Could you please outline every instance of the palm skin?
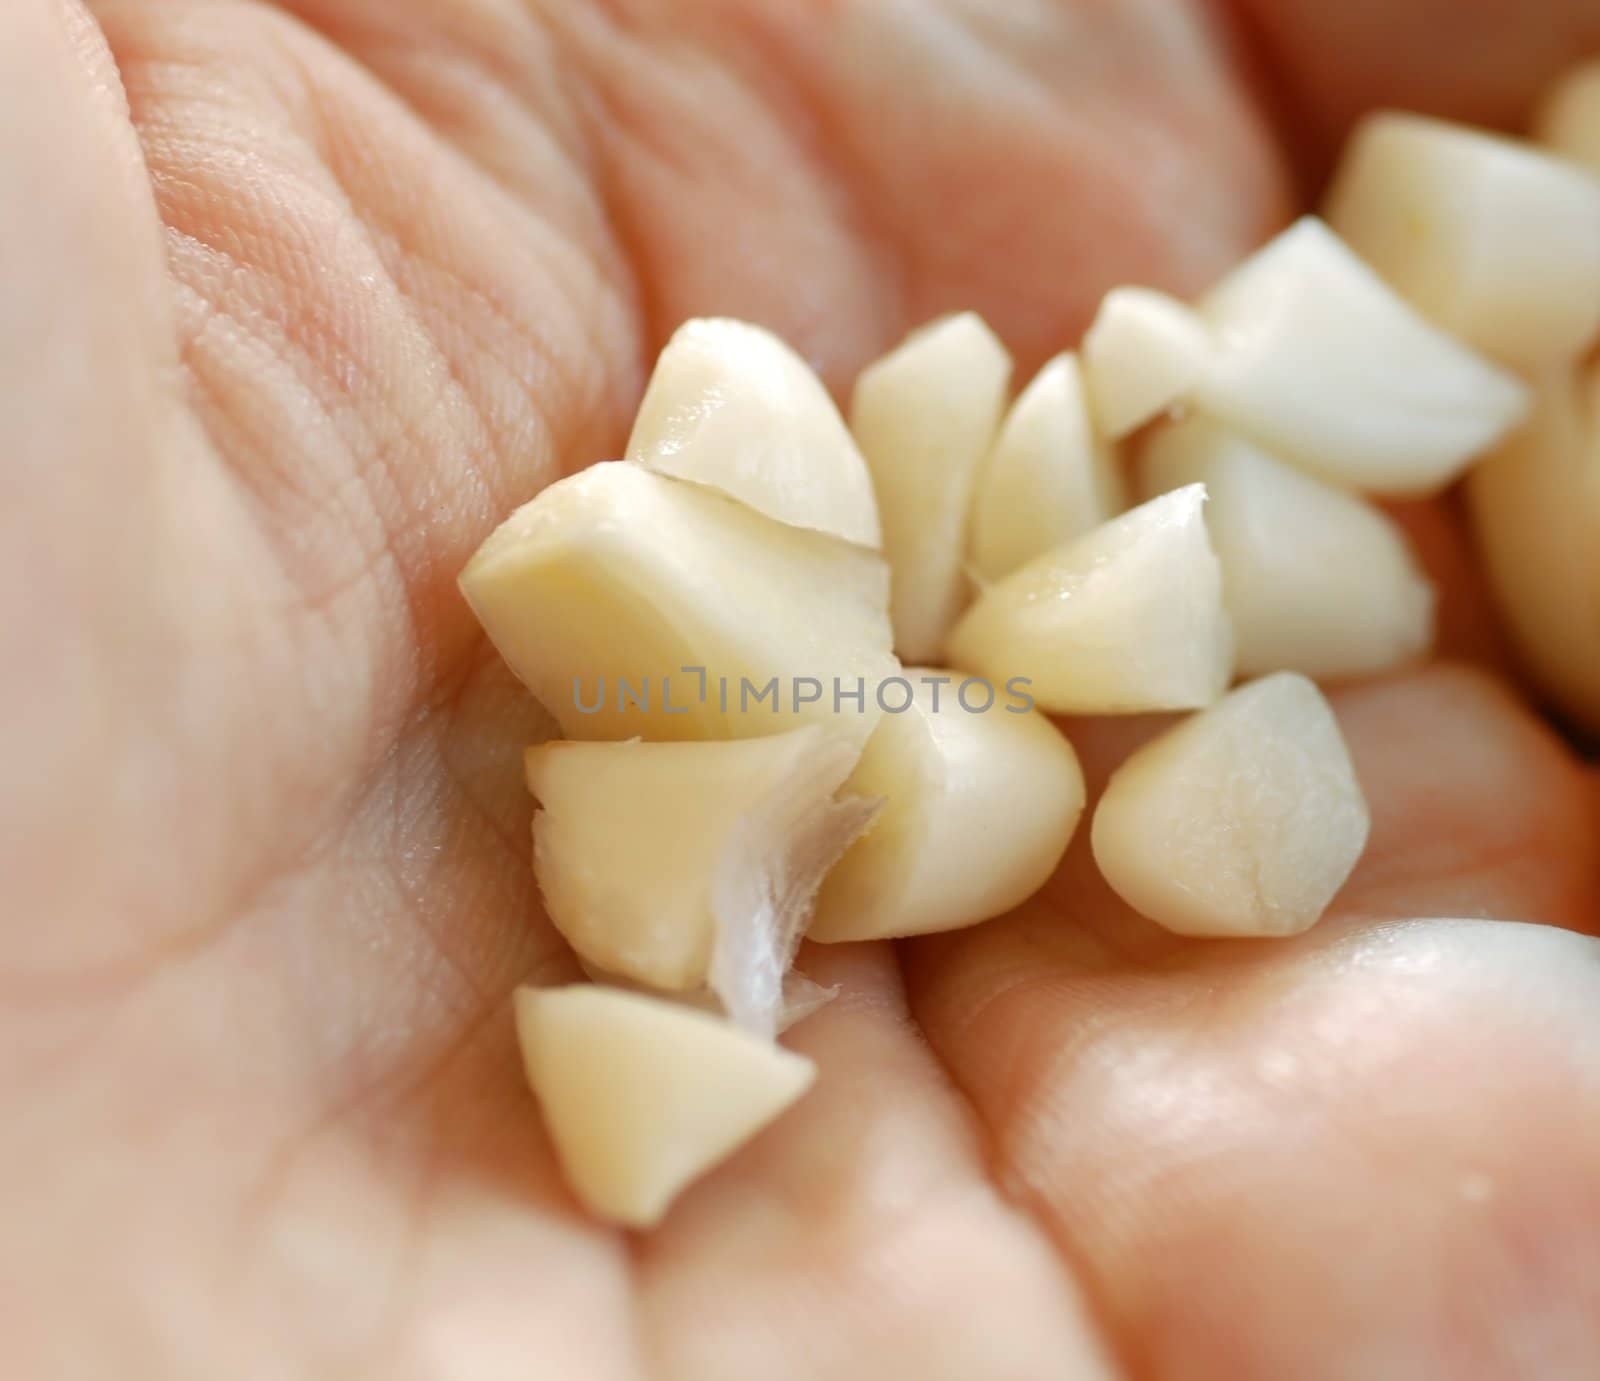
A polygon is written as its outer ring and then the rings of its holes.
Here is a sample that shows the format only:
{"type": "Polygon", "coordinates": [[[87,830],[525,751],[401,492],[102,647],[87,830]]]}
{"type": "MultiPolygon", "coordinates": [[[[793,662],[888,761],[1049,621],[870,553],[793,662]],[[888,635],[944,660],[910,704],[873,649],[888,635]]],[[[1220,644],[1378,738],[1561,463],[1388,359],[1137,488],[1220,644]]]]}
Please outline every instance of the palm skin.
{"type": "MultiPolygon", "coordinates": [[[[1014,917],[948,938],[810,951],[803,964],[845,995],[791,1035],[823,1068],[816,1091],[639,1240],[587,1223],[564,1192],[517,1068],[506,999],[517,982],[561,980],[573,966],[536,907],[517,757],[536,714],[483,644],[453,578],[496,520],[564,469],[617,453],[649,359],[676,320],[711,311],[760,319],[799,344],[836,388],[912,323],[954,306],[983,310],[1029,369],[1079,330],[1097,294],[1120,280],[1198,288],[1287,214],[1290,170],[1262,107],[1292,109],[1297,167],[1315,168],[1350,111],[1385,100],[1501,120],[1593,34],[1587,5],[1262,3],[1238,17],[1169,3],[566,3],[562,0],[104,0],[12,0],[0,22],[0,439],[6,461],[0,729],[13,788],[0,801],[7,946],[0,964],[0,1327],[14,1377],[908,1378],[1585,1378],[1600,1349],[1600,949],[1594,789],[1569,751],[1487,672],[1440,666],[1336,696],[1375,811],[1373,846],[1333,915],[1304,939],[1274,945],[1179,942],[1125,912],[1095,879],[1080,840],[1056,882],[1014,917]]],[[[1449,583],[1447,642],[1478,657],[1491,640],[1442,509],[1412,511],[1449,583]]],[[[1071,725],[1093,783],[1146,723],[1071,725]]]]}

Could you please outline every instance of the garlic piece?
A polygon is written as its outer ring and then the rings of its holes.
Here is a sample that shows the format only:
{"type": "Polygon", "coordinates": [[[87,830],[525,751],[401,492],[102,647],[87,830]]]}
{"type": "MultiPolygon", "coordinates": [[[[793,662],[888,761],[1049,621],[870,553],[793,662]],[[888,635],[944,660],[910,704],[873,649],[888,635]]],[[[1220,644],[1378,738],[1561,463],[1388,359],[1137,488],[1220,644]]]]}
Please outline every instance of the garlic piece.
{"type": "Polygon", "coordinates": [[[1133,908],[1171,931],[1194,936],[1282,936],[1302,932],[1317,920],[1348,877],[1364,848],[1369,829],[1369,814],[1337,722],[1316,685],[1296,673],[1280,673],[1246,685],[1138,749],[1114,772],[1096,808],[1091,828],[1093,854],[1107,883],[1133,908]]]}
{"type": "Polygon", "coordinates": [[[1198,384],[1216,349],[1204,321],[1187,305],[1164,293],[1142,287],[1121,287],[1106,294],[1082,343],[1084,367],[1095,422],[1100,434],[1110,440],[1118,440],[1182,402],[1198,384]]]}
{"type": "Polygon", "coordinates": [[[979,681],[963,687],[960,673],[908,669],[915,695],[905,713],[884,714],[845,789],[887,802],[872,828],[851,846],[823,884],[808,938],[829,942],[913,935],[972,925],[1005,912],[1030,897],[1052,875],[1073,834],[1084,804],[1084,783],[1072,746],[1047,719],[979,681]]]}
{"type": "Polygon", "coordinates": [[[979,467],[990,450],[1005,402],[1011,368],[1010,357],[980,317],[969,312],[940,320],[910,335],[905,342],[863,371],[855,385],[849,423],[872,475],[882,526],[884,551],[891,568],[891,612],[895,648],[903,659],[922,662],[935,659],[948,629],[966,601],[967,581],[962,567],[970,503],[979,467]]]}
{"type": "Polygon", "coordinates": [[[461,576],[461,588],[501,655],[572,739],[691,739],[752,737],[786,731],[809,722],[832,723],[864,742],[877,715],[873,688],[897,670],[886,612],[888,571],[881,556],[833,537],[782,524],[710,489],[620,461],[592,467],[551,485],[507,519],[484,543],[461,576]],[[860,683],[865,687],[863,711],[839,714],[860,683]]]}
{"type": "Polygon", "coordinates": [[[1000,579],[1038,555],[1105,522],[1127,506],[1115,454],[1096,436],[1090,420],[1079,361],[1071,353],[1060,355],[1045,365],[1012,405],[980,473],[972,505],[968,557],[972,572],[982,583],[1000,579]]]}
{"type": "Polygon", "coordinates": [[[1498,604],[1526,669],[1555,704],[1578,723],[1600,733],[1600,375],[1591,367],[1582,373],[1567,369],[1554,370],[1539,381],[1531,422],[1470,474],[1467,491],[1478,546],[1498,604]]]}
{"type": "Polygon", "coordinates": [[[1551,89],[1541,104],[1534,121],[1534,138],[1560,155],[1600,173],[1600,60],[1577,66],[1562,77],[1551,89]]]}
{"type": "Polygon", "coordinates": [[[687,990],[709,984],[733,1021],[760,1034],[771,1036],[783,1007],[783,982],[823,877],[870,821],[879,803],[862,799],[833,800],[861,756],[859,743],[812,726],[785,734],[744,741],[670,743],[561,741],[529,749],[525,757],[527,784],[541,805],[533,824],[535,870],[550,918],[577,953],[604,969],[660,989],[687,990]]]}
{"type": "Polygon", "coordinates": [[[639,408],[627,449],[627,459],[675,476],[711,486],[780,521],[833,534],[848,541],[877,548],[881,535],[870,475],[838,409],[811,368],[773,333],[733,319],[693,319],[678,329],[660,355],[639,408]]]}
{"type": "Polygon", "coordinates": [[[1577,355],[1600,333],[1600,178],[1522,142],[1419,116],[1384,113],[1365,118],[1348,143],[1327,199],[1325,217],[1335,232],[1426,318],[1484,354],[1516,368],[1530,369],[1577,355]]]}
{"type": "Polygon", "coordinates": [[[527,1079],[542,1107],[545,1122],[566,1179],[584,1206],[597,1217],[642,1229],[658,1223],[678,1193],[778,1117],[804,1093],[815,1077],[814,1063],[713,1016],[645,995],[588,985],[520,989],[515,998],[517,1028],[527,1079]]]}
{"type": "Polygon", "coordinates": [[[1125,713],[1198,707],[1217,699],[1232,676],[1232,635],[1223,606],[1220,567],[1204,529],[1204,486],[1192,485],[1153,500],[1040,557],[984,591],[950,635],[949,661],[1001,685],[1019,677],[1041,708],[1062,713],[1125,713]]]}
{"type": "Polygon", "coordinates": [[[1248,677],[1289,669],[1318,679],[1370,675],[1410,661],[1427,651],[1433,638],[1433,592],[1398,525],[1371,503],[1296,471],[1209,420],[1198,416],[1157,431],[1145,444],[1139,467],[1143,491],[1150,496],[1200,482],[1207,488],[1206,525],[1222,568],[1224,599],[1237,637],[1237,673],[1248,677]]]}
{"type": "Polygon", "coordinates": [[[1334,483],[1388,495],[1422,495],[1442,488],[1517,423],[1526,408],[1526,392],[1514,378],[1475,355],[1418,316],[1317,219],[1306,216],[1244,262],[1206,296],[1198,307],[1217,341],[1217,353],[1195,391],[1193,404],[1284,459],[1334,483]]]}

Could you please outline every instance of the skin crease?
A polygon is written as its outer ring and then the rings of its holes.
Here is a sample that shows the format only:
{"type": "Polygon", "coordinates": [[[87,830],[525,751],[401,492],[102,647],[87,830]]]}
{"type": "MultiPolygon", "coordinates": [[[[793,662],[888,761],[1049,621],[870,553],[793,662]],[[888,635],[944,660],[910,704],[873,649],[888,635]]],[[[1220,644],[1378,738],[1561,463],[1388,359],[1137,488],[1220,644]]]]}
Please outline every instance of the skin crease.
{"type": "MultiPolygon", "coordinates": [[[[789,1039],[822,1064],[818,1088],[778,1126],[685,1196],[658,1234],[634,1240],[587,1223],[564,1192],[515,1062],[509,992],[576,973],[536,906],[518,761],[540,718],[487,652],[453,580],[494,522],[563,470],[619,452],[649,357],[685,314],[744,314],[793,339],[837,390],[911,324],[955,306],[981,309],[1030,370],[1080,331],[1101,291],[1123,280],[1194,291],[1290,214],[1288,147],[1314,167],[1353,112],[1377,99],[1508,120],[1594,35],[1581,0],[1523,6],[1258,0],[1246,13],[1160,3],[458,0],[105,0],[11,0],[0,23],[0,447],[8,489],[0,513],[0,731],[11,789],[0,795],[0,1106],[0,1337],[16,1377],[856,1378],[1568,1379],[1591,1375],[1600,1322],[1600,797],[1576,758],[1489,671],[1442,665],[1339,691],[1334,698],[1375,811],[1370,853],[1322,926],[1276,944],[1178,941],[1126,912],[1093,877],[1083,833],[1057,880],[1017,914],[980,929],[904,945],[815,949],[801,964],[845,993],[789,1039]]],[[[1447,508],[1408,511],[1447,590],[1447,650],[1496,665],[1495,637],[1447,508]]],[[[1093,789],[1151,723],[1071,725],[1093,789]]]]}

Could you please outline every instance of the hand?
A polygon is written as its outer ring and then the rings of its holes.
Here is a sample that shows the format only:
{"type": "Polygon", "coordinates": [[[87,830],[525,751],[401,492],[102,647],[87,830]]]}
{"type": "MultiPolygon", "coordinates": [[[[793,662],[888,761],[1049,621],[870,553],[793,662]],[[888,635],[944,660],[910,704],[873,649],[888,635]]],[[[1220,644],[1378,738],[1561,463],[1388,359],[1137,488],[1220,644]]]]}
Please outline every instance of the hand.
{"type": "MultiPolygon", "coordinates": [[[[441,1377],[680,1381],[1025,1381],[1120,1374],[1169,1378],[1579,1378],[1600,1354],[1600,976],[1596,793],[1574,756],[1491,672],[1442,666],[1342,692],[1336,700],[1375,811],[1373,845],[1334,914],[1299,941],[1183,943],[1130,916],[1096,880],[1080,846],[1052,887],[1013,917],[949,938],[808,952],[803,966],[846,993],[791,1037],[822,1066],[816,1091],[640,1240],[589,1224],[565,1194],[517,1066],[506,997],[519,980],[559,981],[573,966],[537,909],[517,759],[535,712],[485,646],[453,580],[487,530],[561,471],[618,453],[649,359],[681,317],[719,311],[768,323],[817,360],[835,389],[911,325],[947,308],[982,310],[1029,369],[1076,337],[1100,292],[1123,281],[1196,291],[1278,224],[1353,112],[1381,102],[1505,120],[1595,32],[1587,1],[1408,0],[1387,6],[1263,0],[1235,18],[1222,4],[739,0],[103,0],[9,0],[0,23],[0,552],[0,732],[10,785],[0,803],[5,949],[0,968],[0,1332],[11,1377],[441,1377]]],[[[1490,636],[1447,511],[1412,511],[1447,582],[1448,645],[1480,655],[1490,636]]],[[[1138,724],[1073,726],[1092,780],[1138,724]]]]}

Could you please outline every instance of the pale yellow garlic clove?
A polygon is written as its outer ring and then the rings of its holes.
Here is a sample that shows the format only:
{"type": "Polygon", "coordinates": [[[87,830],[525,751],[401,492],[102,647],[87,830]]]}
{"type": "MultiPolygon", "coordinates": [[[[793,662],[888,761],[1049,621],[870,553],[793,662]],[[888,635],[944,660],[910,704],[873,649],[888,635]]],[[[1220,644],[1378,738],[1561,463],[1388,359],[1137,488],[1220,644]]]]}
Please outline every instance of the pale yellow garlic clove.
{"type": "Polygon", "coordinates": [[[658,1223],[678,1193],[774,1120],[806,1091],[816,1075],[812,1062],[711,1015],[653,997],[590,985],[543,989],[523,988],[516,993],[516,1020],[525,1069],[567,1181],[583,1205],[597,1217],[640,1229],[658,1223]]]}
{"type": "Polygon", "coordinates": [[[1096,428],[1108,440],[1117,440],[1185,401],[1202,378],[1216,350],[1205,322],[1187,305],[1165,293],[1141,287],[1115,288],[1104,297],[1082,344],[1084,367],[1096,428]]]}
{"type": "Polygon", "coordinates": [[[1422,116],[1386,113],[1366,117],[1347,144],[1326,202],[1325,217],[1334,231],[1425,317],[1478,351],[1518,369],[1532,369],[1578,355],[1600,332],[1600,177],[1521,142],[1422,116]]]}
{"type": "Polygon", "coordinates": [[[861,756],[860,742],[811,726],[790,733],[743,741],[658,743],[561,741],[529,749],[525,761],[528,785],[540,804],[533,826],[535,870],[550,918],[580,956],[604,969],[659,989],[688,990],[709,985],[733,1021],[760,1034],[772,1035],[784,1006],[783,982],[823,877],[870,821],[879,803],[857,798],[833,799],[861,756]]]}
{"type": "Polygon", "coordinates": [[[881,536],[870,474],[838,410],[812,369],[775,335],[759,327],[734,320],[711,318],[691,320],[677,330],[659,357],[639,409],[627,448],[628,459],[672,475],[714,487],[779,521],[823,531],[856,543],[877,548],[881,536]]]}
{"type": "Polygon", "coordinates": [[[1077,357],[1069,353],[1056,357],[1045,366],[1012,405],[980,473],[972,505],[969,540],[969,560],[972,573],[984,583],[1000,579],[1038,555],[1109,520],[1126,506],[1122,476],[1114,453],[1094,434],[1077,357]]]}
{"type": "Polygon", "coordinates": [[[808,936],[826,942],[913,935],[972,925],[1009,910],[1033,894],[1055,870],[1073,834],[1084,803],[1084,781],[1071,745],[1048,720],[999,688],[955,672],[920,669],[903,673],[914,689],[908,710],[881,719],[845,789],[887,803],[870,829],[852,845],[824,882],[808,936]]]}
{"type": "Polygon", "coordinates": [[[1420,317],[1321,222],[1309,216],[1296,223],[1238,267],[1202,300],[1199,309],[1217,341],[1217,354],[1194,392],[1194,405],[1283,458],[1333,483],[1390,495],[1434,493],[1517,424],[1526,409],[1526,391],[1516,379],[1474,354],[1420,317]]]}
{"type": "Polygon", "coordinates": [[[1540,104],[1533,126],[1534,138],[1560,155],[1600,174],[1600,60],[1580,65],[1567,73],[1553,86],[1540,104]]]}
{"type": "Polygon", "coordinates": [[[1268,937],[1301,933],[1318,919],[1348,877],[1364,849],[1370,825],[1368,810],[1338,725],[1314,683],[1294,673],[1281,673],[1246,685],[1137,750],[1113,774],[1094,814],[1090,835],[1094,854],[1105,880],[1131,907],[1168,929],[1186,935],[1268,937]]]}
{"type": "Polygon", "coordinates": [[[1365,676],[1408,662],[1426,652],[1433,639],[1434,593],[1398,525],[1370,502],[1296,471],[1208,419],[1195,417],[1157,431],[1145,444],[1139,465],[1142,490],[1150,496],[1199,482],[1207,486],[1206,525],[1222,568],[1224,597],[1237,639],[1237,672],[1244,677],[1291,669],[1319,679],[1365,676]]]}
{"type": "Polygon", "coordinates": [[[1220,568],[1205,531],[1203,486],[1193,485],[1151,501],[1038,558],[984,591],[951,634],[948,660],[999,685],[1024,677],[1026,691],[1045,709],[1062,713],[1105,714],[1193,708],[1215,701],[1232,677],[1232,635],[1223,605],[1220,568]]]}
{"type": "Polygon", "coordinates": [[[967,600],[967,580],[963,568],[969,510],[978,471],[994,440],[1005,403],[1011,368],[1010,356],[981,319],[971,312],[942,319],[912,334],[905,342],[863,371],[856,382],[850,414],[850,426],[871,471],[882,526],[883,549],[891,568],[891,610],[895,647],[902,658],[921,662],[936,658],[949,627],[967,600]]]}
{"type": "Polygon", "coordinates": [[[1584,370],[1557,369],[1539,380],[1531,422],[1471,472],[1467,490],[1477,542],[1498,605],[1528,672],[1562,712],[1592,731],[1600,731],[1600,377],[1591,366],[1584,370]]]}
{"type": "Polygon", "coordinates": [[[810,722],[831,723],[864,741],[877,714],[873,687],[896,671],[886,610],[888,573],[881,556],[841,540],[780,523],[710,489],[623,462],[597,465],[552,485],[517,511],[485,541],[460,578],[462,589],[501,655],[573,739],[694,739],[751,737],[782,732],[810,722]],[[855,710],[854,693],[864,688],[864,709],[855,710]]]}

